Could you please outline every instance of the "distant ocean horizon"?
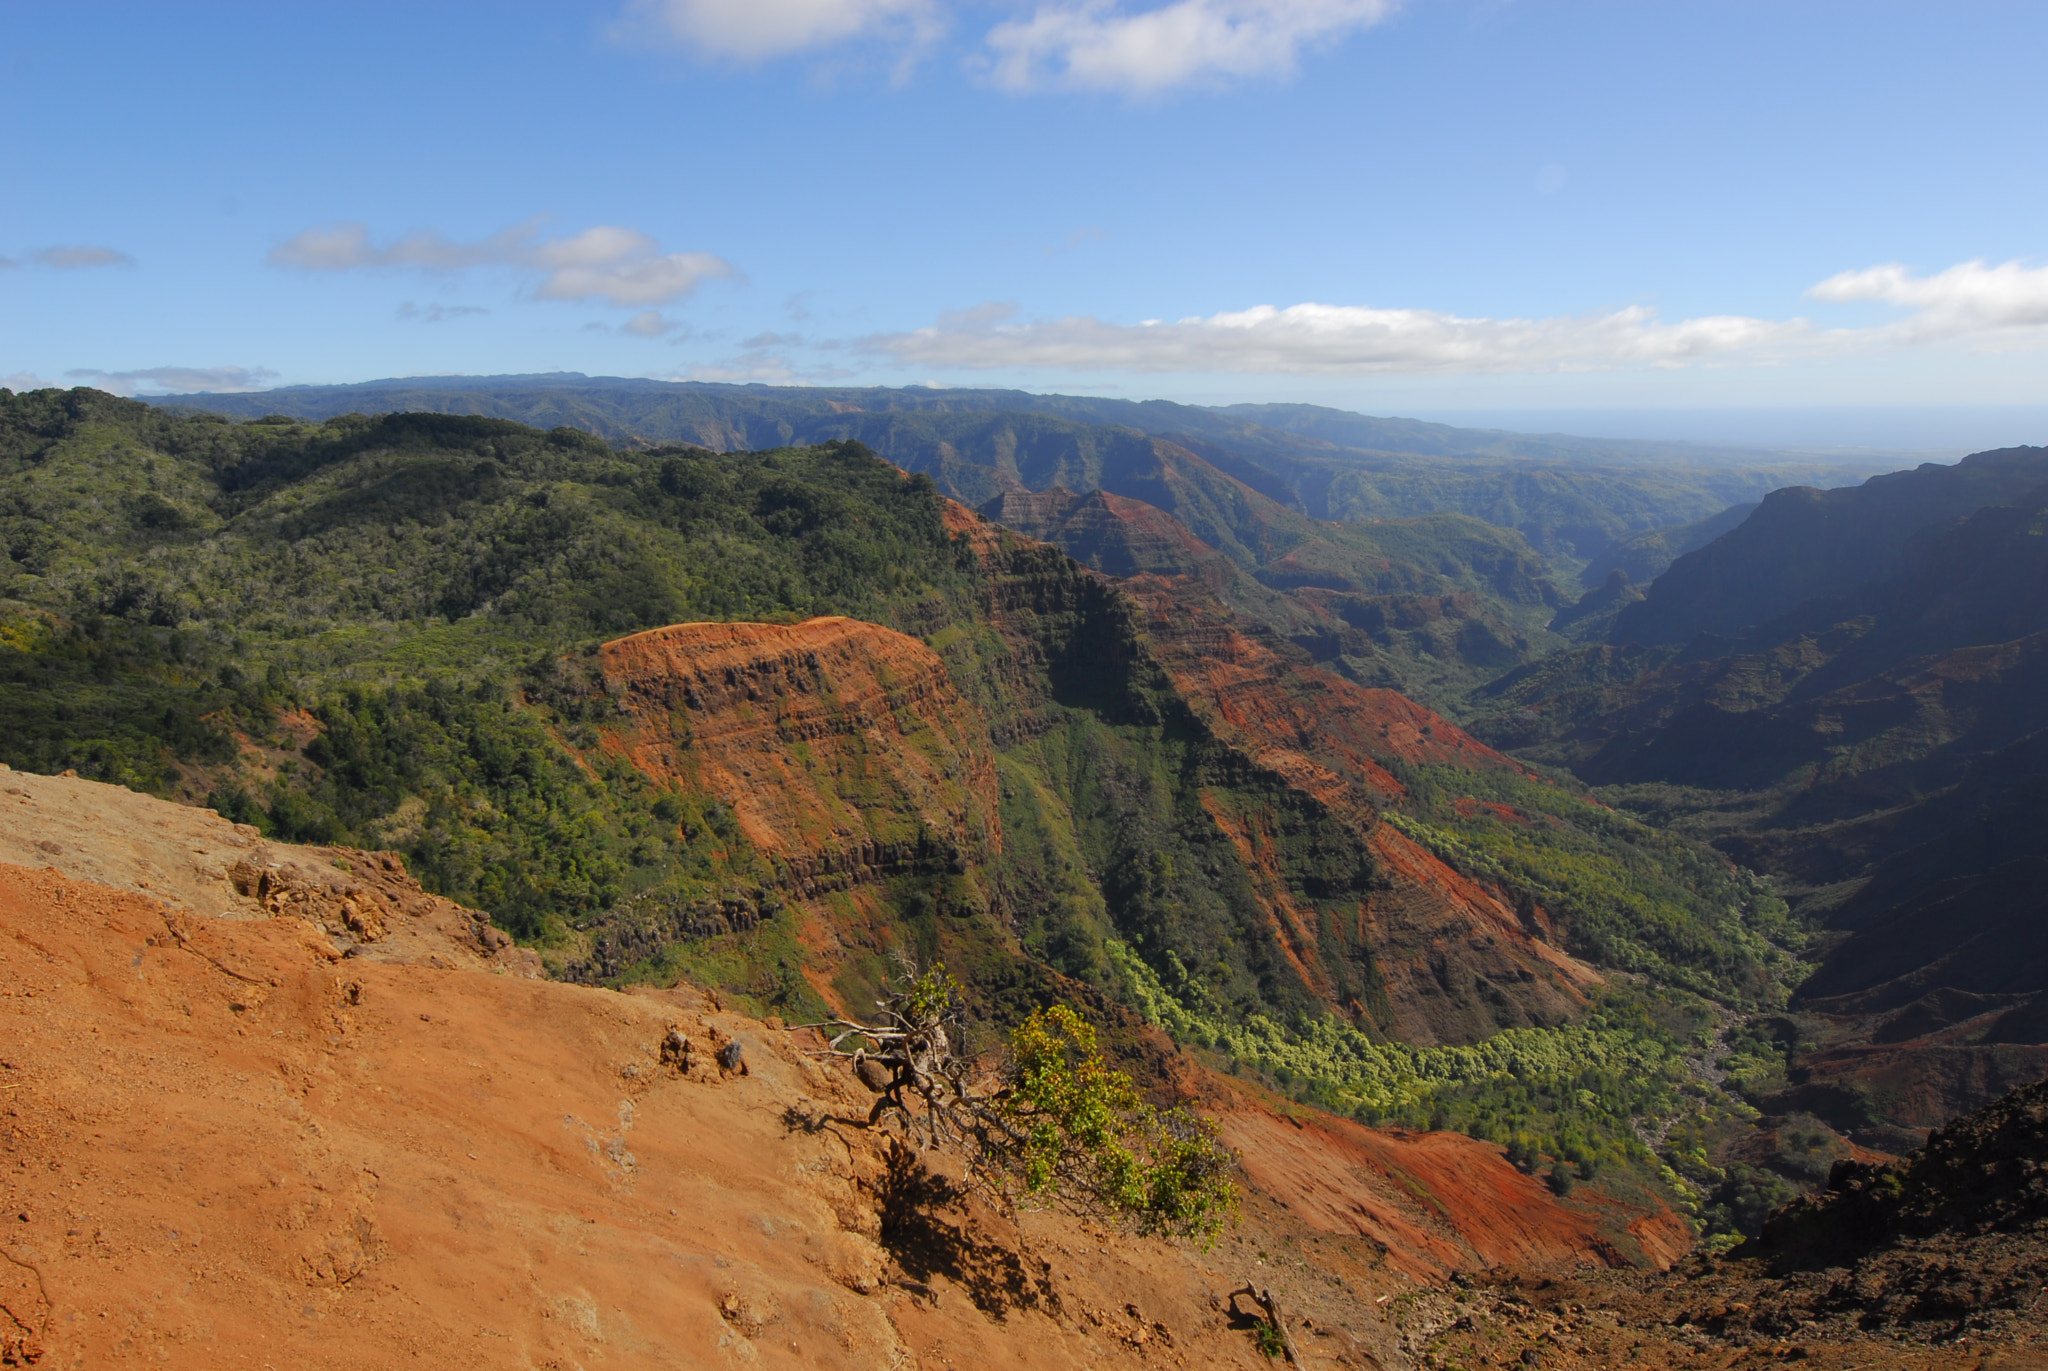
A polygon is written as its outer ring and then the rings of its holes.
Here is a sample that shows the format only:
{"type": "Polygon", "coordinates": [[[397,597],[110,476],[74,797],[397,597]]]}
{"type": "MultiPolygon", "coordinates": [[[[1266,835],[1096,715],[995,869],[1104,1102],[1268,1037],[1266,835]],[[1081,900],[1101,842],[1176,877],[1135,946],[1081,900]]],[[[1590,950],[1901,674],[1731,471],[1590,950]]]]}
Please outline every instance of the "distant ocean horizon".
{"type": "Polygon", "coordinates": [[[1498,429],[1533,434],[1558,433],[1584,437],[1917,453],[1958,457],[1973,452],[2013,446],[2048,444],[2048,405],[1970,406],[1863,406],[1511,409],[1414,409],[1405,416],[1462,427],[1498,429]]]}

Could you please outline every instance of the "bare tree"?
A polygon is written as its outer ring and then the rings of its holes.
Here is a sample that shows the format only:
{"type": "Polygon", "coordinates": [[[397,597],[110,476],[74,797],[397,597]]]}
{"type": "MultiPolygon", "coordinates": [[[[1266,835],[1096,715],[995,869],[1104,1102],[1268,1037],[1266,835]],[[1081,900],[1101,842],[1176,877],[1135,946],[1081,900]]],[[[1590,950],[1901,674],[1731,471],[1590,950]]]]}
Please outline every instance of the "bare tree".
{"type": "Polygon", "coordinates": [[[1211,1239],[1236,1211],[1235,1160],[1208,1121],[1183,1108],[1160,1110],[1143,1101],[1130,1077],[1103,1061],[1093,1026],[1070,1007],[1057,1004],[1033,1013],[1011,1033],[1005,1059],[985,1068],[963,1051],[964,991],[940,964],[920,973],[906,962],[899,986],[879,1001],[871,1024],[840,1018],[809,1026],[829,1035],[820,1055],[847,1060],[877,1097],[866,1118],[837,1120],[863,1129],[894,1125],[916,1146],[963,1151],[970,1181],[1009,1208],[1028,1203],[1056,1206],[1100,1219],[1129,1222],[1146,1231],[1211,1239]]]}

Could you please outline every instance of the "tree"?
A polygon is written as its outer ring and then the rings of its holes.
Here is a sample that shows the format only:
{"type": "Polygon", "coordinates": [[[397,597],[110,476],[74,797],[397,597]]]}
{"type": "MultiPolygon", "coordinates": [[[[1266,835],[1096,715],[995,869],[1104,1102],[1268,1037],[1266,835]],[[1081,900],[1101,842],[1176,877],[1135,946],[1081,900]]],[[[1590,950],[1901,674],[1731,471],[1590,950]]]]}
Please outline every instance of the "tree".
{"type": "Polygon", "coordinates": [[[879,1001],[873,1025],[840,1018],[812,1026],[831,1033],[824,1054],[852,1061],[856,1073],[878,1096],[866,1118],[839,1120],[865,1129],[893,1124],[915,1143],[932,1148],[958,1147],[965,1153],[970,1182],[1007,1207],[1041,1205],[1134,1225],[1139,1231],[1212,1240],[1235,1213],[1239,1196],[1230,1175],[1236,1161],[1210,1122],[1181,1107],[1161,1110],[1143,1100],[1131,1078],[1103,1060],[1093,1024],[1062,1003],[1034,1012],[1011,1032],[1004,1061],[986,1068],[961,1051],[964,995],[959,983],[938,963],[920,974],[906,966],[903,986],[879,1001]]]}

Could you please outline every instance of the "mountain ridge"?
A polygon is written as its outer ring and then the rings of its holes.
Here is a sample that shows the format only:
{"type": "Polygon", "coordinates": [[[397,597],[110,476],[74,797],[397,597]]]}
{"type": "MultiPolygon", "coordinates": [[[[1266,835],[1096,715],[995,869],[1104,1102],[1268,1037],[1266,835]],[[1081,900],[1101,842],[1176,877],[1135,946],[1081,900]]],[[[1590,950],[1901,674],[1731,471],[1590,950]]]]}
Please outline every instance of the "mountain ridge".
{"type": "Polygon", "coordinates": [[[1013,478],[1041,490],[1057,479],[1077,491],[1094,482],[1047,474],[1018,478],[1012,464],[1033,459],[1079,469],[1132,435],[1168,439],[1280,503],[1321,519],[1355,519],[1459,512],[1519,531],[1545,554],[1577,565],[1633,534],[1693,521],[1787,484],[1861,479],[1875,463],[1818,462],[1800,453],[1758,466],[1756,451],[1594,439],[1516,444],[1526,437],[1351,415],[1345,422],[1383,423],[1396,444],[1426,437],[1430,453],[1346,448],[1313,436],[1260,425],[1231,412],[1165,402],[1032,394],[1020,391],[781,387],[557,375],[534,377],[447,377],[223,395],[160,397],[155,401],[254,418],[279,407],[300,418],[321,420],[354,410],[427,410],[494,415],[542,426],[572,424],[612,441],[689,442],[724,451],[852,438],[908,469],[932,474],[946,493],[976,506],[992,498],[1013,478]],[[1697,469],[1672,467],[1673,453],[1698,458],[1697,469]]]}

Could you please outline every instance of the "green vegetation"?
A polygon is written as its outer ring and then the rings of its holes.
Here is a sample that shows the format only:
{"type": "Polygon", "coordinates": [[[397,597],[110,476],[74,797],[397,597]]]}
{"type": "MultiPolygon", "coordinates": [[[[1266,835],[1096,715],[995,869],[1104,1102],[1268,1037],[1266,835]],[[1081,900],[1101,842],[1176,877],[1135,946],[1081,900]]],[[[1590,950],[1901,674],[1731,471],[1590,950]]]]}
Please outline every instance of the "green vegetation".
{"type": "Polygon", "coordinates": [[[1271,1320],[1262,1318],[1255,1322],[1253,1330],[1254,1343],[1258,1351],[1270,1360],[1277,1360],[1286,1354],[1287,1348],[1286,1340],[1280,1328],[1271,1320]]]}
{"type": "Polygon", "coordinates": [[[1803,455],[1463,429],[1302,405],[1235,405],[1219,410],[1167,402],[985,391],[683,384],[569,376],[558,378],[426,378],[237,395],[183,397],[202,408],[254,418],[276,409],[314,421],[355,410],[493,415],[543,427],[568,423],[612,440],[757,446],[856,439],[907,470],[929,472],[955,497],[977,506],[1005,487],[998,470],[1012,468],[1036,491],[1058,483],[1077,493],[1100,487],[1160,504],[1150,493],[1124,487],[1122,467],[1151,457],[1142,435],[1159,435],[1183,445],[1272,500],[1322,518],[1364,520],[1459,514],[1517,531],[1564,571],[1635,533],[1689,523],[1788,485],[1840,486],[1864,479],[1868,467],[1814,462],[1803,455]]]}
{"type": "Polygon", "coordinates": [[[1127,1216],[1142,1230],[1212,1240],[1237,1210],[1237,1193],[1228,1175],[1234,1161],[1217,1138],[1214,1125],[1182,1108],[1160,1110],[1144,1102],[1129,1074],[1110,1068],[1101,1055],[1094,1027],[1070,1007],[1059,1003],[1034,1013],[1014,1030],[1009,1041],[1014,1065],[998,1107],[1021,1139],[1016,1155],[1021,1190],[1028,1199],[1077,1201],[1084,1210],[1127,1216]]]}
{"type": "Polygon", "coordinates": [[[1423,1048],[1377,1039],[1329,1015],[1291,1029],[1259,1014],[1237,1023],[1191,1011],[1124,944],[1110,947],[1147,1015],[1184,1041],[1206,1048],[1239,1067],[1259,1071],[1299,1098],[1368,1123],[1461,1131],[1508,1145],[1530,1160],[1543,1155],[1589,1166],[1648,1161],[1650,1153],[1636,1138],[1634,1121],[1680,1110],[1690,1073],[1673,1030],[1651,1017],[1641,1000],[1610,996],[1582,1023],[1557,1028],[1508,1030],[1476,1045],[1423,1048]]]}
{"type": "Polygon", "coordinates": [[[1716,1168],[1707,1159],[1719,1139],[1756,1116],[1737,1088],[1784,1066],[1782,1044],[1746,1020],[1724,1044],[1718,1034],[1741,1012],[1778,1008],[1810,966],[1799,958],[1811,937],[1761,881],[1703,847],[1657,830],[1559,785],[1525,775],[1431,767],[1399,769],[1408,798],[1384,819],[1464,873],[1522,900],[1527,916],[1550,919],[1571,952],[1620,972],[1579,1022],[1554,1027],[1510,1029],[1474,1045],[1421,1048],[1386,1040],[1333,1015],[1277,1017],[1220,1000],[1169,956],[1164,975],[1126,943],[1112,940],[1107,948],[1144,1014],[1183,1042],[1208,1050],[1236,1070],[1255,1072],[1295,1098],[1375,1124],[1460,1131],[1504,1145],[1510,1159],[1564,1193],[1576,1182],[1622,1177],[1663,1190],[1709,1232],[1753,1231],[1778,1184],[1772,1172],[1716,1168]],[[1716,1084],[1698,1064],[1720,1057],[1732,1068],[1729,1088],[1716,1084]]]}
{"type": "Polygon", "coordinates": [[[1597,965],[1638,973],[1738,1008],[1778,1007],[1810,967],[1797,959],[1811,936],[1761,880],[1704,847],[1666,833],[1559,785],[1510,773],[1421,768],[1403,771],[1409,800],[1387,820],[1461,871],[1540,905],[1563,929],[1567,948],[1597,965]]]}
{"type": "Polygon", "coordinates": [[[61,771],[198,800],[284,839],[398,848],[429,887],[486,910],[518,936],[559,938],[623,900],[655,893],[668,904],[759,902],[767,871],[716,803],[654,795],[642,777],[598,746],[603,702],[562,656],[597,637],[693,618],[796,619],[826,612],[897,621],[943,619],[966,584],[928,480],[903,478],[853,445],[720,458],[695,449],[626,455],[571,429],[545,434],[502,421],[413,416],[231,425],[75,390],[0,400],[0,509],[10,560],[0,572],[0,758],[26,770],[61,771]],[[290,710],[304,710],[311,729],[286,727],[290,710]]]}
{"type": "Polygon", "coordinates": [[[1645,445],[1528,438],[1291,407],[1213,411],[1190,406],[992,392],[947,392],[697,385],[562,378],[545,381],[461,378],[196,398],[203,407],[248,415],[266,405],[318,421],[357,408],[504,416],[543,426],[569,424],[616,441],[746,446],[857,441],[906,470],[929,475],[942,492],[978,509],[1021,483],[1033,490],[1108,491],[1166,510],[1240,571],[1234,606],[1291,636],[1306,628],[1337,643],[1336,668],[1448,710],[1489,677],[1558,643],[1543,627],[1577,592],[1559,586],[1616,540],[1693,522],[1782,485],[1860,479],[1862,471],[1804,463],[1759,466],[1756,453],[1729,454],[1712,466],[1694,449],[1652,450],[1645,445]]]}
{"type": "MultiPolygon", "coordinates": [[[[1012,1048],[1044,1070],[1017,1084],[1049,1156],[1076,1144],[1101,1162],[1083,1188],[1162,1228],[1199,1233],[1218,1203],[1210,1137],[1179,1115],[1146,1112],[1099,1064],[1092,1029],[1045,1006],[1121,999],[1186,1043],[1296,1096],[1368,1121],[1457,1128],[1495,1141],[1557,1188],[1616,1177],[1664,1185],[1712,1223],[1742,1222],[1766,1187],[1706,1167],[1704,1146],[1741,1108],[1694,1069],[1734,1010],[1773,1011],[1801,974],[1802,933],[1766,888],[1705,850],[1535,778],[1434,768],[1401,770],[1409,798],[1386,820],[1464,873],[1506,893],[1574,952],[1619,974],[1579,1023],[1513,1030],[1468,1047],[1415,1048],[1386,1040],[1386,994],[1372,949],[1342,931],[1384,882],[1362,834],[1319,802],[1220,743],[1154,662],[1132,604],[1048,548],[1017,545],[982,559],[948,533],[937,488],[848,442],[723,456],[692,447],[621,452],[579,431],[430,415],[231,424],[80,391],[0,397],[0,760],[201,802],[283,839],[399,849],[426,886],[486,911],[567,974],[614,984],[690,977],[793,1019],[872,999],[897,952],[950,961],[973,988],[977,1027],[1031,1028],[1012,1048]],[[940,856],[794,907],[784,869],[749,843],[731,810],[711,795],[654,784],[617,753],[615,706],[593,656],[602,639],[690,619],[795,620],[829,612],[878,622],[925,639],[991,728],[1004,848],[985,868],[940,856]],[[1272,931],[1274,890],[1306,915],[1332,994],[1313,991],[1272,931]],[[828,987],[816,980],[799,917],[828,919],[846,948],[828,987]]],[[[1311,577],[1366,565],[1373,546],[1424,556],[1439,528],[1405,525],[1345,535],[1297,562],[1311,577]]],[[[1459,546],[1487,550],[1496,586],[1536,587],[1518,538],[1484,529],[1459,546]]],[[[1783,1050],[1746,1039],[1728,1044],[1739,1082],[1783,1060],[1783,1050]]]]}
{"type": "Polygon", "coordinates": [[[231,760],[235,750],[232,736],[219,722],[222,711],[261,706],[264,681],[252,690],[243,675],[206,669],[211,653],[198,635],[152,631],[96,615],[73,621],[17,603],[0,605],[0,738],[6,761],[19,768],[45,773],[74,769],[85,775],[162,793],[175,785],[181,759],[216,765],[231,760]]]}
{"type": "Polygon", "coordinates": [[[1233,1157],[1211,1123],[1182,1108],[1161,1110],[1144,1101],[1131,1077],[1105,1061],[1093,1023],[1064,1002],[1034,1010],[1009,1032],[1006,1064],[990,1083],[964,1048],[966,991],[938,962],[919,973],[906,957],[897,988],[881,998],[871,1022],[837,1018],[810,1026],[830,1033],[828,1052],[849,1060],[878,1093],[864,1120],[831,1116],[818,1120],[863,1128],[891,1125],[931,1146],[958,1146],[965,1152],[970,1180],[1003,1205],[1055,1206],[1101,1220],[1126,1223],[1143,1232],[1213,1241],[1238,1210],[1233,1157]]]}
{"type": "MultiPolygon", "coordinates": [[[[1163,679],[1132,668],[1136,630],[1117,597],[1044,548],[982,568],[947,534],[935,489],[849,444],[725,456],[689,448],[622,453],[579,432],[432,415],[230,424],[75,390],[0,399],[0,501],[11,560],[0,571],[0,680],[9,681],[0,758],[203,802],[281,838],[399,849],[428,887],[481,908],[576,974],[614,981],[693,974],[782,1012],[817,1006],[773,864],[751,849],[722,805],[699,794],[661,793],[604,747],[613,709],[586,653],[602,638],[680,620],[849,614],[926,636],[988,719],[1023,736],[1006,747],[1001,771],[1005,817],[1017,823],[1014,863],[1002,875],[1027,948],[1090,984],[1114,985],[1100,939],[1115,926],[1158,955],[1222,970],[1218,988],[1243,1007],[1298,1016],[1313,1007],[1265,935],[1260,905],[1200,800],[1204,787],[1272,806],[1301,859],[1299,878],[1335,895],[1370,874],[1353,840],[1270,777],[1252,776],[1197,725],[1163,679]],[[1032,666],[987,619],[992,573],[1031,588],[1009,612],[1032,666]]],[[[932,901],[938,872],[887,886],[892,932],[929,957],[945,947],[978,979],[1003,983],[1010,953],[978,898],[932,901]]],[[[840,988],[856,1002],[883,976],[885,944],[857,949],[859,977],[840,988]]]]}

